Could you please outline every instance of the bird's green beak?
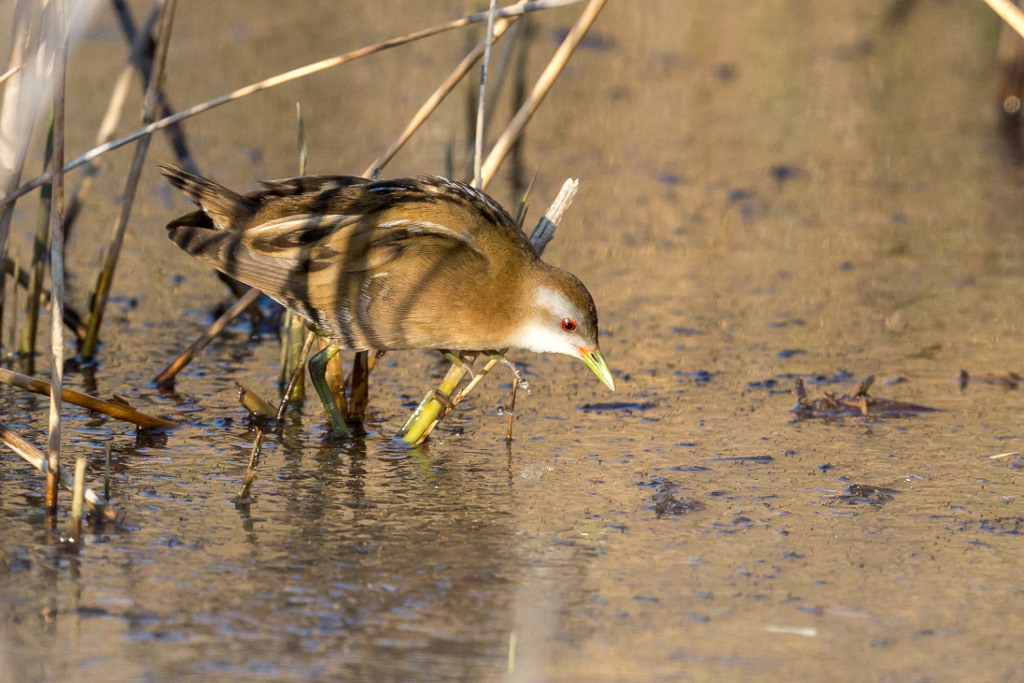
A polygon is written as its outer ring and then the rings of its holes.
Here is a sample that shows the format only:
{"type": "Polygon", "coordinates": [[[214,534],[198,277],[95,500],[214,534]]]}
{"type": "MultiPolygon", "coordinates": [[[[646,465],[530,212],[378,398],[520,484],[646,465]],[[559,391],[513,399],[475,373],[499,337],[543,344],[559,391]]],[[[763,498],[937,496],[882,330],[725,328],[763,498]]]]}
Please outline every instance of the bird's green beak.
{"type": "Polygon", "coordinates": [[[597,347],[592,350],[582,352],[581,358],[586,364],[609,389],[614,391],[615,387],[611,372],[603,356],[597,347]]]}

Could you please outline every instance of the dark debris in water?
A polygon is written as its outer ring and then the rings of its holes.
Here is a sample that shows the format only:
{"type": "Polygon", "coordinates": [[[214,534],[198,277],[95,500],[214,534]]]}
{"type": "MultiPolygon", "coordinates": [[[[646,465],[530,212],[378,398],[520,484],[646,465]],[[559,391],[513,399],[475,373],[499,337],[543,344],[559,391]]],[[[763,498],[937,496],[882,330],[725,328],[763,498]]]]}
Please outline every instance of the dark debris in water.
{"type": "Polygon", "coordinates": [[[682,497],[681,499],[669,492],[657,495],[653,500],[655,513],[659,517],[669,515],[680,516],[701,510],[704,507],[702,503],[691,498],[682,497]]]}
{"type": "Polygon", "coordinates": [[[893,495],[900,492],[895,489],[865,484],[851,484],[840,494],[829,496],[830,499],[852,505],[859,504],[867,504],[875,507],[879,507],[893,500],[893,495]]]}
{"type": "Polygon", "coordinates": [[[690,378],[699,386],[704,386],[711,382],[715,374],[707,370],[699,369],[701,370],[687,371],[675,371],[674,376],[682,378],[690,378]]]}
{"type": "Polygon", "coordinates": [[[798,178],[803,175],[802,169],[795,165],[782,163],[772,166],[769,170],[770,176],[777,181],[782,182],[798,178]]]}
{"type": "Polygon", "coordinates": [[[1001,386],[1009,390],[1017,390],[1022,379],[1020,375],[1012,371],[1002,374],[988,374],[982,375],[972,378],[967,371],[962,369],[959,375],[959,383],[961,391],[966,390],[971,380],[983,383],[997,386],[1001,386]]]}
{"type": "Polygon", "coordinates": [[[680,516],[699,511],[704,509],[704,504],[694,499],[679,494],[679,484],[667,478],[660,476],[656,476],[637,485],[656,489],[655,493],[650,499],[651,504],[648,509],[652,509],[659,518],[667,516],[680,516]]]}
{"type": "Polygon", "coordinates": [[[753,455],[751,456],[720,457],[708,459],[709,461],[722,462],[729,462],[741,464],[771,464],[774,460],[773,456],[769,455],[753,455]]]}
{"type": "Polygon", "coordinates": [[[869,396],[868,391],[874,380],[873,374],[865,379],[854,394],[841,394],[825,393],[822,398],[812,400],[808,399],[802,378],[797,378],[795,389],[798,400],[791,410],[801,418],[821,418],[854,417],[895,418],[906,417],[926,412],[936,412],[937,408],[869,396]]]}
{"type": "Polygon", "coordinates": [[[578,409],[587,412],[622,412],[629,413],[646,411],[656,406],[656,402],[632,402],[612,401],[608,402],[589,403],[579,406],[578,409]]]}
{"type": "Polygon", "coordinates": [[[974,530],[984,531],[997,536],[1019,536],[1024,535],[1024,517],[1003,517],[999,518],[964,521],[958,522],[959,526],[958,530],[962,532],[974,530]]]}

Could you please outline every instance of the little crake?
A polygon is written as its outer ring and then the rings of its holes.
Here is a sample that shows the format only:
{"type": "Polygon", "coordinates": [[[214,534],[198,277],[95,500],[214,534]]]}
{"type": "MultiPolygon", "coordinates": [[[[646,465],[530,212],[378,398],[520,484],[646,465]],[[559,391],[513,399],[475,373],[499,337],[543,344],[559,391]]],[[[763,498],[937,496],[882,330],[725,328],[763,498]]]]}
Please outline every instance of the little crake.
{"type": "Polygon", "coordinates": [[[159,164],[162,173],[201,208],[168,224],[169,238],[188,253],[269,296],[306,318],[332,344],[310,361],[311,377],[335,430],[345,431],[322,374],[327,360],[340,349],[369,350],[435,349],[485,352],[508,347],[570,355],[584,361],[604,384],[614,390],[612,375],[599,349],[597,311],[590,293],[577,277],[542,261],[506,211],[490,197],[462,183],[434,176],[377,181],[347,176],[310,176],[261,183],[265,189],[245,196],[173,165],[159,164]]]}

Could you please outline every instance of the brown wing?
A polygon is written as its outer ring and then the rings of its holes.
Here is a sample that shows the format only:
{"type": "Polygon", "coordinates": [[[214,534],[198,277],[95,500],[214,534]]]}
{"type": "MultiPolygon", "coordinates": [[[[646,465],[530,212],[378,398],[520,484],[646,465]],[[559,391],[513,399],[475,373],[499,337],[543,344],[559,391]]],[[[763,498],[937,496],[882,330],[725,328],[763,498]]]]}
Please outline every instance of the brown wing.
{"type": "Polygon", "coordinates": [[[265,182],[263,191],[243,196],[174,167],[164,167],[163,172],[203,208],[168,224],[169,236],[182,249],[227,274],[258,289],[319,325],[350,348],[392,349],[458,345],[444,335],[455,326],[452,321],[436,320],[436,302],[463,290],[451,283],[468,279],[468,292],[480,290],[471,283],[489,282],[490,254],[531,249],[510,218],[493,200],[461,184],[434,177],[373,182],[350,176],[315,176],[265,182]]]}

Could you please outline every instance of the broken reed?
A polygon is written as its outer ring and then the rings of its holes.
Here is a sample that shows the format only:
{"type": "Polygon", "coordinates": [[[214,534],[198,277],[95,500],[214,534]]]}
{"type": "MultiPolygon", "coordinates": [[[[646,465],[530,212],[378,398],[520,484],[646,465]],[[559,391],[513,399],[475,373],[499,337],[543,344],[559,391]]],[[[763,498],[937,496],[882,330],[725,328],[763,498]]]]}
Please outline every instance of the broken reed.
{"type": "Polygon", "coordinates": [[[64,0],[57,0],[52,6],[53,10],[51,41],[55,52],[53,83],[53,146],[51,162],[52,174],[52,197],[50,213],[50,269],[53,312],[51,316],[51,367],[52,389],[50,393],[50,403],[46,495],[46,509],[48,517],[56,514],[59,479],[59,467],[64,354],[63,317],[62,313],[64,293],[64,225],[63,221],[64,197],[64,138],[66,56],[64,0]]]}

